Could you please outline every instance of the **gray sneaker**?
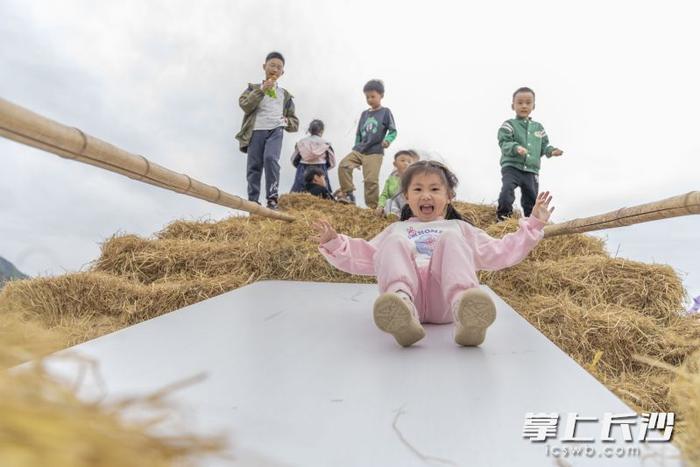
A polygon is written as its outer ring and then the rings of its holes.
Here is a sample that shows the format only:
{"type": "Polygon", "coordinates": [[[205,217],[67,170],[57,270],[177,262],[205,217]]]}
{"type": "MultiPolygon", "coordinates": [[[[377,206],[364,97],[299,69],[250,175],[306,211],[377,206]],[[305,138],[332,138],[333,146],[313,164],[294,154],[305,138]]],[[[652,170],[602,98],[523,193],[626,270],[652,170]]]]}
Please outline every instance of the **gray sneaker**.
{"type": "Polygon", "coordinates": [[[410,346],[425,337],[425,331],[418,319],[416,310],[414,305],[407,297],[403,298],[402,294],[394,293],[384,293],[375,301],[373,314],[375,323],[381,330],[393,335],[395,339],[401,346],[406,347],[410,346]]]}
{"type": "Polygon", "coordinates": [[[496,308],[494,302],[488,294],[478,288],[473,288],[465,291],[455,302],[452,309],[455,320],[455,331],[454,338],[456,343],[462,346],[477,346],[483,343],[487,328],[495,321],[496,315],[496,308]]]}

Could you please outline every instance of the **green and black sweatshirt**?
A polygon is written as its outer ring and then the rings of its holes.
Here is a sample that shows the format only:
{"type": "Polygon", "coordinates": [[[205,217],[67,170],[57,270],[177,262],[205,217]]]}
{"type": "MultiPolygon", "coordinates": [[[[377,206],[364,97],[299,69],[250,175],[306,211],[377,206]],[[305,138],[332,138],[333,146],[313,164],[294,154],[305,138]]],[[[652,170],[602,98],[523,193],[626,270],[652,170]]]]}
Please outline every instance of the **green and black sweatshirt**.
{"type": "Polygon", "coordinates": [[[523,171],[538,174],[540,167],[540,160],[543,155],[549,157],[556,148],[550,145],[548,137],[543,127],[540,123],[527,118],[517,118],[506,120],[498,130],[498,140],[501,151],[501,157],[500,161],[501,167],[511,166],[523,171]],[[528,151],[525,157],[518,154],[516,150],[517,146],[522,146],[528,151]]]}

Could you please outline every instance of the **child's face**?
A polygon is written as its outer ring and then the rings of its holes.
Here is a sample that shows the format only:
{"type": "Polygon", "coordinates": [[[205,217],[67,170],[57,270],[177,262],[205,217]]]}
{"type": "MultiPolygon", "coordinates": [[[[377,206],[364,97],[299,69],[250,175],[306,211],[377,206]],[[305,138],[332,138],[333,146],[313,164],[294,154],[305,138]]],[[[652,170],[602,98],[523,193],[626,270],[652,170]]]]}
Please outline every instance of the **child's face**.
{"type": "Polygon", "coordinates": [[[375,109],[381,106],[381,104],[382,96],[376,91],[367,91],[369,92],[365,92],[366,100],[368,104],[371,108],[375,109]]]}
{"type": "Polygon", "coordinates": [[[326,181],[324,176],[322,175],[315,175],[313,179],[313,183],[320,186],[326,187],[326,181]]]}
{"type": "Polygon", "coordinates": [[[403,174],[407,167],[414,162],[413,157],[403,154],[395,158],[395,159],[393,164],[398,174],[399,175],[403,174]]]}
{"type": "Polygon", "coordinates": [[[266,79],[274,78],[275,79],[279,79],[284,73],[284,63],[278,58],[272,58],[266,62],[263,66],[263,70],[265,71],[266,79]]]}
{"type": "Polygon", "coordinates": [[[518,117],[523,118],[527,118],[535,107],[535,99],[533,94],[529,92],[521,92],[516,94],[513,100],[512,107],[518,117]]]}
{"type": "Polygon", "coordinates": [[[443,179],[440,175],[433,173],[416,173],[409,184],[408,191],[405,195],[412,212],[420,221],[427,222],[436,220],[443,217],[447,205],[451,198],[446,185],[443,179]]]}

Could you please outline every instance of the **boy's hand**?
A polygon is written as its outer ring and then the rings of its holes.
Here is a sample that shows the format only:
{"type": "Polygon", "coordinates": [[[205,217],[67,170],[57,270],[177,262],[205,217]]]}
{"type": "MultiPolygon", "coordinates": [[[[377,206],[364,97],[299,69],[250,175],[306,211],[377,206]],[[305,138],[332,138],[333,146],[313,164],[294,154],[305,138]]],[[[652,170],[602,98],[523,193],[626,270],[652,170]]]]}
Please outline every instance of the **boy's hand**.
{"type": "Polygon", "coordinates": [[[385,139],[382,143],[382,147],[384,148],[388,148],[390,146],[390,142],[386,140],[385,139]]]}
{"type": "Polygon", "coordinates": [[[563,150],[556,148],[558,149],[554,149],[551,153],[551,155],[555,157],[562,156],[563,154],[563,150]]]}
{"type": "Polygon", "coordinates": [[[527,149],[521,146],[519,146],[516,148],[516,152],[521,156],[526,156],[528,152],[527,149]]]}
{"type": "Polygon", "coordinates": [[[378,206],[375,210],[375,214],[380,217],[384,217],[384,208],[380,206],[378,206]]]}
{"type": "Polygon", "coordinates": [[[545,223],[548,221],[554,209],[553,206],[550,210],[549,205],[552,199],[552,195],[551,197],[548,190],[539,194],[537,198],[536,203],[530,215],[536,218],[545,223]]]}
{"type": "Polygon", "coordinates": [[[312,228],[319,234],[310,238],[320,244],[324,244],[338,237],[337,233],[332,226],[328,221],[324,219],[320,219],[312,224],[312,228]]]}
{"type": "Polygon", "coordinates": [[[263,81],[262,88],[263,91],[267,91],[273,88],[275,83],[275,79],[274,78],[270,78],[263,81]]]}

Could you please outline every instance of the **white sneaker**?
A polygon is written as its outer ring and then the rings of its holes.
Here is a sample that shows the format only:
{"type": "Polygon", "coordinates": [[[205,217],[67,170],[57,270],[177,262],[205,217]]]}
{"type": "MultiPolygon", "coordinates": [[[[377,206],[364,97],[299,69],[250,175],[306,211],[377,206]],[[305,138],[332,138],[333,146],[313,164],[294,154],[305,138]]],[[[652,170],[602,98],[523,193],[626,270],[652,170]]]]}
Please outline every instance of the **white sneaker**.
{"type": "Polygon", "coordinates": [[[395,339],[401,346],[408,347],[425,337],[425,331],[418,319],[415,307],[406,294],[389,292],[380,295],[374,304],[374,320],[376,325],[382,330],[393,335],[395,339]]]}
{"type": "Polygon", "coordinates": [[[462,346],[478,346],[484,341],[487,328],[495,321],[496,315],[496,308],[494,302],[488,294],[478,288],[472,288],[462,293],[453,305],[453,313],[455,320],[455,333],[454,338],[456,343],[462,346]]]}

